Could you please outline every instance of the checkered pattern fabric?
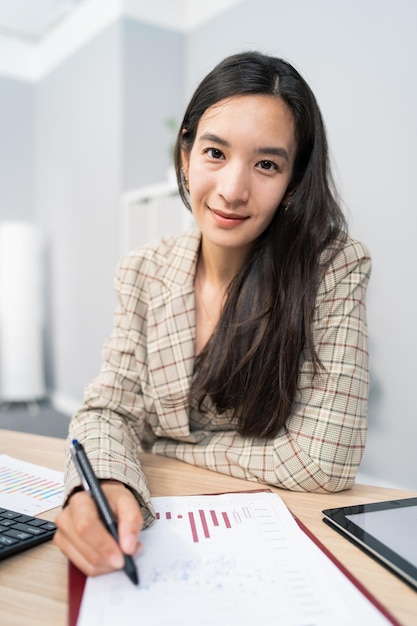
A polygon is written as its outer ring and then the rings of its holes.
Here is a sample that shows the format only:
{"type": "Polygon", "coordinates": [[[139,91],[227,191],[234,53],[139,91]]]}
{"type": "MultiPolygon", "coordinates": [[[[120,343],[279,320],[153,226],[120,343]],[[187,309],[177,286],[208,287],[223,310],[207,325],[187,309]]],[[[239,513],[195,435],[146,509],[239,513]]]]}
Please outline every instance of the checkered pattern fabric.
{"type": "MultiPolygon", "coordinates": [[[[152,521],[153,514],[146,482],[137,455],[143,450],[177,459],[226,474],[292,490],[318,492],[337,492],[353,485],[365,445],[367,422],[368,372],[368,343],[365,298],[371,263],[367,249],[350,237],[330,266],[318,290],[313,327],[316,348],[325,370],[314,377],[312,363],[307,354],[301,360],[298,389],[293,412],[276,438],[269,440],[242,437],[233,429],[231,412],[218,415],[207,398],[204,413],[185,402],[193,373],[195,357],[195,307],[193,286],[200,243],[200,232],[195,231],[169,237],[132,252],[120,261],[115,281],[118,299],[113,332],[104,347],[103,365],[97,378],[87,386],[83,405],[71,421],[69,442],[75,437],[82,442],[98,477],[121,480],[134,491],[144,511],[146,524],[152,521]]],[[[66,487],[68,493],[80,482],[67,454],[66,487]]]]}

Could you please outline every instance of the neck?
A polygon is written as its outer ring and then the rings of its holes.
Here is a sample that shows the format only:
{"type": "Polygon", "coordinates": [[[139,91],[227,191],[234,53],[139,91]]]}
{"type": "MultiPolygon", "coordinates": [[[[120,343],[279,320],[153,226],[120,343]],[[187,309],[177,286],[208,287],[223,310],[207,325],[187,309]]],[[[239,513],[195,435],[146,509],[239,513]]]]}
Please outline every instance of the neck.
{"type": "Polygon", "coordinates": [[[226,249],[223,247],[214,245],[206,241],[203,236],[201,247],[200,256],[198,263],[197,272],[200,278],[220,288],[227,286],[242,267],[247,257],[249,251],[246,249],[226,249]]]}

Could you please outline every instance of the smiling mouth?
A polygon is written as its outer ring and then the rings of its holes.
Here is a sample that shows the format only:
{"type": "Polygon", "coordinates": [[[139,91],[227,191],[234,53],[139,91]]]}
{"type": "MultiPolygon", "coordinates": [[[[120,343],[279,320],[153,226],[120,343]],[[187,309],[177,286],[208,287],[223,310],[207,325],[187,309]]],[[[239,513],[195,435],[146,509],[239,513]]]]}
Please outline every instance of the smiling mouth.
{"type": "Polygon", "coordinates": [[[226,220],[237,221],[241,221],[245,220],[249,218],[249,216],[242,215],[238,214],[231,214],[223,212],[219,210],[208,207],[210,211],[220,218],[226,220]]]}

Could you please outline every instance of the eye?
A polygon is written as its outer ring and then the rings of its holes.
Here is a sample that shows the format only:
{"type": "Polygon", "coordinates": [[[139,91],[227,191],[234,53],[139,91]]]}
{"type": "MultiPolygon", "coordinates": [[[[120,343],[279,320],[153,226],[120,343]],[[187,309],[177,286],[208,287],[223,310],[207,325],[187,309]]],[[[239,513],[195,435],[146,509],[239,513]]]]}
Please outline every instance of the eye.
{"type": "Polygon", "coordinates": [[[211,147],[204,150],[204,153],[208,155],[211,158],[216,160],[224,157],[223,153],[220,149],[211,147]]]}
{"type": "Polygon", "coordinates": [[[262,160],[256,165],[261,169],[267,171],[277,170],[279,169],[276,163],[270,160],[262,160]]]}

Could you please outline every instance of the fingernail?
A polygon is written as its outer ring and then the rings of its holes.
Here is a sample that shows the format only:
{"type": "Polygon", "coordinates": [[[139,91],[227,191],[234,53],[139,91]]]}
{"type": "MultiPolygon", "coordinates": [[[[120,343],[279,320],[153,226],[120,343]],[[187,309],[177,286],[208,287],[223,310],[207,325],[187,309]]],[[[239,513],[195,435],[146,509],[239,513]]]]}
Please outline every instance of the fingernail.
{"type": "Polygon", "coordinates": [[[124,550],[127,554],[133,554],[136,548],[137,542],[137,536],[135,535],[130,534],[125,537],[123,542],[124,550]]]}
{"type": "Polygon", "coordinates": [[[112,567],[116,569],[121,569],[124,565],[124,559],[122,554],[120,553],[113,553],[110,557],[109,561],[112,567]]]}

